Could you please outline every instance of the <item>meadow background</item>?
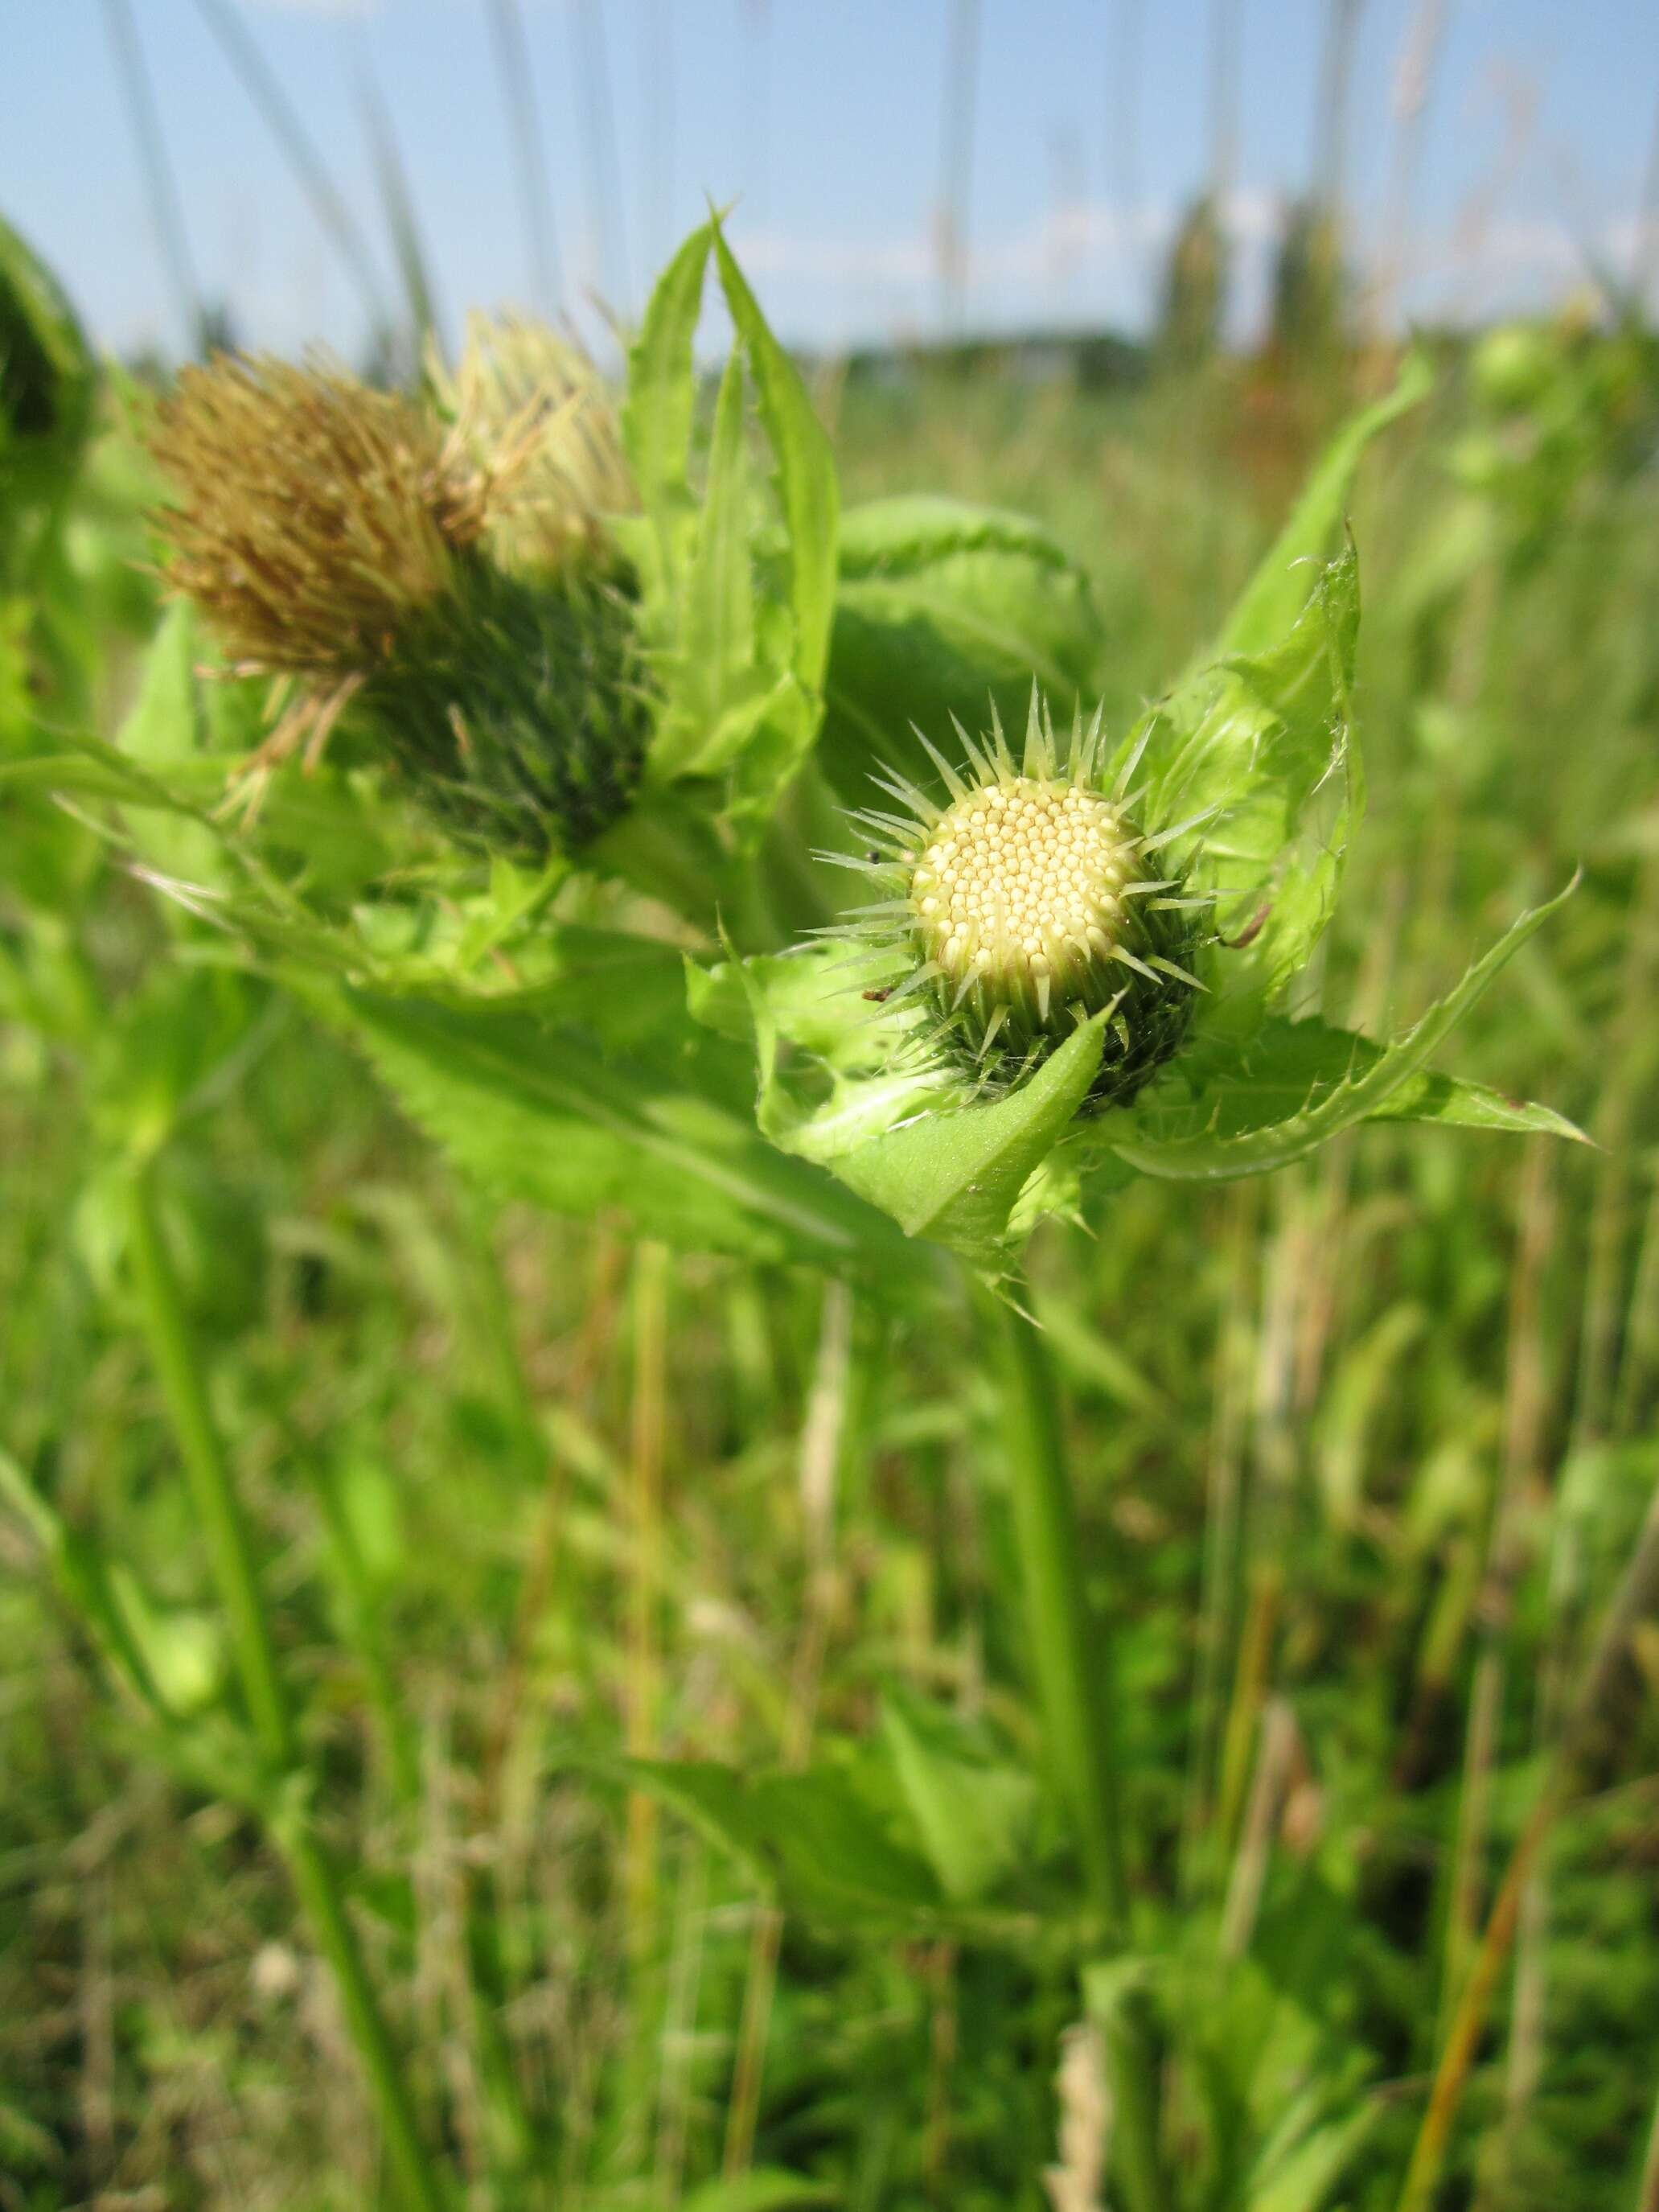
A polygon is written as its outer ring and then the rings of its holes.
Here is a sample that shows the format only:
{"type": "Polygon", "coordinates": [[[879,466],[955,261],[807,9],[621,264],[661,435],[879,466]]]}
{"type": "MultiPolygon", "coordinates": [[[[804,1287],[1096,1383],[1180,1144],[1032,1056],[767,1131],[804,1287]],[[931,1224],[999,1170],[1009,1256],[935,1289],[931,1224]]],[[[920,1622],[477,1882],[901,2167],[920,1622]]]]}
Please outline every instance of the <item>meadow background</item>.
{"type": "MultiPolygon", "coordinates": [[[[757,195],[732,231],[764,305],[807,360],[849,501],[909,489],[994,501],[1041,519],[1094,579],[1108,717],[1126,723],[1212,633],[1334,424],[1389,381],[1410,313],[1425,330],[1436,390],[1368,456],[1351,510],[1365,599],[1358,698],[1370,801],[1337,921],[1301,1003],[1377,1033],[1410,1020],[1522,907],[1583,878],[1468,1023],[1459,1066],[1572,1116],[1595,1145],[1370,1127],[1274,1179],[1214,1192],[1136,1183],[1082,1233],[1044,1231],[1032,1274],[1063,1386],[1094,1597],[1118,1619],[1133,1882],[1145,1943],[1178,1960],[1191,2065],[1224,2111],[1316,2087],[1364,2126],[1358,2153],[1282,2206],[1394,2207],[1432,2070],[1571,1680],[1639,1543],[1659,1475],[1659,356],[1653,334],[1659,41],[1641,10],[1413,8],[916,8],[880,67],[878,10],[384,6],[343,24],[276,9],[115,0],[14,15],[0,50],[58,88],[0,149],[0,209],[53,264],[95,337],[154,377],[217,336],[294,350],[318,336],[393,379],[464,306],[516,295],[610,343],[584,280],[626,318],[697,187],[757,195]],[[246,204],[292,279],[239,293],[223,211],[246,204]],[[824,88],[794,112],[818,40],[824,88]]],[[[73,811],[5,791],[0,827],[0,2207],[351,2208],[392,2201],[337,1998],[255,1826],[137,1734],[64,1593],[79,1561],[115,1576],[145,1647],[211,1743],[228,1654],[126,1269],[111,1160],[161,1070],[231,1030],[168,1157],[168,1218],[362,1933],[465,2202],[495,2206],[1091,2206],[1077,1989],[1055,1954],[1065,1887],[999,1942],[872,1933],[824,1894],[782,1916],[694,1825],[627,1798],[617,1754],[857,1763],[935,1705],[1016,1748],[1032,1743],[994,1402],[966,1310],[903,1305],[484,1202],[398,1115],[353,1049],[252,980],[174,958],[182,929],[73,811]]],[[[1492,2212],[1656,2212],[1659,2191],[1659,1622],[1639,1619],[1590,1779],[1533,1866],[1435,2203],[1492,2212]]],[[[157,489],[107,393],[49,573],[3,602],[34,718],[120,732],[157,610],[143,514],[157,489]]],[[[1053,1862],[1041,1806],[1021,1852],[1053,1862]]]]}

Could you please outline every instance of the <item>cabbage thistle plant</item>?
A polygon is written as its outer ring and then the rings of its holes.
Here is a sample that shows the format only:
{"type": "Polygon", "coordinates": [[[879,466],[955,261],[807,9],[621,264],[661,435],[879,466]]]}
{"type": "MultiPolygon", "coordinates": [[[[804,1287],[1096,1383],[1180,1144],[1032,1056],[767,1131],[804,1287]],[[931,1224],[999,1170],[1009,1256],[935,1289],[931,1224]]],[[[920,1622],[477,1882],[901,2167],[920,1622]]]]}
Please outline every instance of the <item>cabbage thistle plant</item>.
{"type": "Polygon", "coordinates": [[[1359,610],[1356,554],[1319,559],[1364,442],[1425,389],[1426,371],[1413,361],[1395,391],[1342,434],[1207,658],[1115,739],[1097,713],[1059,739],[1053,703],[1033,692],[1018,754],[994,713],[978,739],[960,725],[913,733],[906,766],[878,774],[870,805],[852,812],[840,860],[876,892],[791,953],[729,963],[692,977],[693,1005],[706,1022],[759,1047],[761,1126],[781,1148],[819,1164],[915,1236],[943,1243],[994,1281],[1011,1276],[1025,1236],[1045,1214],[1074,1217],[1135,1174],[1219,1182],[1290,1164],[1359,1121],[1417,1120],[1485,1129],[1571,1131],[1553,1111],[1431,1070],[1431,1056],[1555,901],[1523,914],[1450,993],[1402,1035],[1382,1043],[1296,1009],[1294,998],[1334,910],[1364,788],[1351,696],[1359,610]]]}
{"type": "MultiPolygon", "coordinates": [[[[1085,1220],[1135,1175],[1219,1182],[1296,1162],[1366,1120],[1576,1134],[1558,1115],[1431,1067],[1444,1037],[1557,902],[1527,912],[1413,1028],[1382,1042],[1325,1021],[1311,984],[1364,795],[1352,699],[1359,605],[1355,552],[1328,553],[1365,442],[1427,388],[1420,363],[1340,434],[1211,649],[1127,729],[1092,707],[1101,648],[1084,579],[1034,526],[936,501],[898,500],[842,519],[829,446],[805,390],[711,222],[682,247],[652,295],[615,412],[593,374],[541,332],[475,325],[463,365],[415,398],[378,394],[329,370],[227,362],[184,378],[153,441],[176,493],[164,523],[175,605],[118,744],[70,742],[27,762],[30,783],[105,808],[110,838],[164,894],[198,969],[209,930],[359,1042],[403,1106],[494,1194],[623,1223],[641,1239],[841,1276],[910,1316],[970,1297],[993,1370],[1042,1770],[1079,1874],[1071,1918],[1022,1845],[959,1848],[963,1762],[946,1756],[916,1850],[894,1849],[895,1789],[872,1809],[836,1766],[760,1776],[707,1761],[627,1761],[626,1780],[696,1818],[778,1901],[868,1932],[1020,1946],[1051,1929],[1089,1991],[1111,2080],[1113,2203],[1160,2212],[1180,2202],[1154,1974],[1135,1948],[1107,1629],[1090,1605],[1047,1347],[1023,1307],[1022,1248],[1044,1218],[1085,1220]],[[712,257],[736,334],[711,404],[700,410],[692,346],[712,257]],[[252,819],[226,819],[224,770],[251,732],[262,801],[252,819]],[[202,684],[200,618],[223,648],[218,678],[202,684]],[[999,1888],[1024,1914],[981,1908],[999,1888]]],[[[334,1961],[405,2203],[429,2212],[448,2201],[308,1813],[310,1779],[201,1366],[183,1325],[149,1172],[176,1120],[211,1086],[161,1073],[127,1131],[140,1298],[216,1561],[258,1738],[246,1792],[285,1850],[334,1961]]],[[[1273,2118],[1260,2150],[1271,2191],[1329,2118],[1314,2099],[1273,2118]]],[[[1006,1802],[1035,1799],[1038,1777],[1007,1771],[1006,1802]]]]}

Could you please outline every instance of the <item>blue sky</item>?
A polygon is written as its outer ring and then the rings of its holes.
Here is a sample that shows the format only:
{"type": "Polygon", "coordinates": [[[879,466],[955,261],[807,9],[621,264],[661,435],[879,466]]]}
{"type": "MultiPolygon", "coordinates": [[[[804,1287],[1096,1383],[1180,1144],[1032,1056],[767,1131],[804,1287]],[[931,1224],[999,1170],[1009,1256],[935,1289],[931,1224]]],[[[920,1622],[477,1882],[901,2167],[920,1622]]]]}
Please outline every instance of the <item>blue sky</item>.
{"type": "MultiPolygon", "coordinates": [[[[568,308],[597,290],[627,310],[708,196],[737,202],[732,233],[775,323],[792,341],[831,346],[939,328],[944,305],[935,252],[951,0],[521,0],[568,308]],[[597,106],[587,88],[597,45],[610,98],[597,106]],[[609,106],[615,186],[595,117],[609,106]]],[[[1409,252],[1395,297],[1415,313],[1477,315],[1553,300],[1581,280],[1584,245],[1627,274],[1636,262],[1636,215],[1659,106],[1659,9],[1649,0],[1361,0],[1348,127],[1347,193],[1358,240],[1378,267],[1391,232],[1401,57],[1425,16],[1444,29],[1424,111],[1409,252]]],[[[1210,0],[981,0],[964,318],[972,326],[1145,322],[1161,241],[1206,170],[1210,0]],[[1131,135],[1114,64],[1139,22],[1131,135]]],[[[362,106],[366,78],[390,117],[450,328],[466,307],[534,301],[486,0],[232,0],[303,119],[396,292],[362,106]]],[[[179,348],[186,332],[166,279],[101,0],[0,0],[6,127],[0,137],[0,210],[48,255],[102,343],[179,348]]],[[[147,58],[203,293],[228,302],[243,342],[291,349],[313,338],[355,351],[365,326],[362,303],[194,0],[128,0],[147,58]]],[[[1308,179],[1325,0],[1237,0],[1237,129],[1228,216],[1241,244],[1237,321],[1255,313],[1277,207],[1308,179]]]]}

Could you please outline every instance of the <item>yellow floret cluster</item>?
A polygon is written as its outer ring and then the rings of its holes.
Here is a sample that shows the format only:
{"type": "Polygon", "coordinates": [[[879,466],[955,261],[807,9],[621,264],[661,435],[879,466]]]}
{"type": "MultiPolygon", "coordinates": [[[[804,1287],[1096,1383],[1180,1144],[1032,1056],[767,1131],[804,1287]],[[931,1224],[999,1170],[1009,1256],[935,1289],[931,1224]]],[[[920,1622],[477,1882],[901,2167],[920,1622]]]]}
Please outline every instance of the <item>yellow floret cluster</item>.
{"type": "Polygon", "coordinates": [[[927,957],[958,985],[978,981],[1017,1004],[1025,1000],[1041,1023],[1087,991],[1091,977],[1114,955],[1124,913],[1123,894],[1136,876],[1139,843],[1110,799],[1070,781],[1021,775],[969,792],[936,821],[914,869],[910,890],[919,940],[927,957]]]}

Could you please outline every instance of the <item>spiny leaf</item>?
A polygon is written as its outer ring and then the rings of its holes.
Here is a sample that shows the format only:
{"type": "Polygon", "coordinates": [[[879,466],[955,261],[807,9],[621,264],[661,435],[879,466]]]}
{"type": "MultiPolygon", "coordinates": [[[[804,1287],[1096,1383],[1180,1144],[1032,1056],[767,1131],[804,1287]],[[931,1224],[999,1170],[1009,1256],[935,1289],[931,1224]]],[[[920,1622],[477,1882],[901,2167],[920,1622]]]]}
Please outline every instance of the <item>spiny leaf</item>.
{"type": "Polygon", "coordinates": [[[1348,842],[1363,804],[1363,783],[1349,705],[1359,617],[1358,563],[1352,550],[1315,574],[1306,604],[1288,635],[1252,658],[1239,657],[1188,680],[1126,740],[1121,758],[1146,740],[1134,777],[1146,786],[1146,819],[1156,824],[1200,819],[1187,875],[1195,890],[1218,890],[1218,927],[1222,943],[1206,971],[1215,996],[1200,1012],[1200,1026],[1246,1035],[1261,1019],[1267,1003],[1309,959],[1334,906],[1348,842]]]}
{"type": "MultiPolygon", "coordinates": [[[[1514,953],[1557,911],[1576,886],[1577,878],[1558,896],[1522,915],[1449,994],[1431,1009],[1408,1033],[1369,1056],[1358,1050],[1351,1073],[1304,1093],[1303,1104],[1291,1115],[1226,1132],[1230,1082],[1224,1070],[1194,1097],[1177,1071],[1154,1085],[1131,1110],[1105,1117],[1089,1134],[1087,1142],[1108,1146],[1144,1173],[1183,1179],[1224,1181],[1278,1167],[1305,1156],[1346,1127],[1399,1109],[1444,1036],[1470,1009],[1514,953]]],[[[1559,1127],[1559,1116],[1545,1115],[1523,1126],[1541,1128],[1559,1127]]]]}
{"type": "Polygon", "coordinates": [[[732,1107],[676,1079],[672,1054],[658,1050],[648,1066],[604,1053],[592,1034],[544,1025],[522,1013],[386,999],[348,990],[336,1001],[412,1116],[487,1186],[578,1216],[613,1209],[628,1215],[637,1231],[682,1246],[834,1267],[903,1266],[903,1248],[881,1219],[805,1162],[785,1158],[764,1143],[732,1107]]]}
{"type": "Polygon", "coordinates": [[[909,1237],[926,1236],[948,1247],[975,1266],[995,1271],[1005,1261],[1010,1217],[1023,1189],[1081,1108],[1098,1069],[1104,1031],[1099,1017],[1079,1030],[1018,1090],[994,1103],[935,1112],[857,1146],[834,1160],[834,1171],[855,1191],[894,1217],[909,1237]]]}

